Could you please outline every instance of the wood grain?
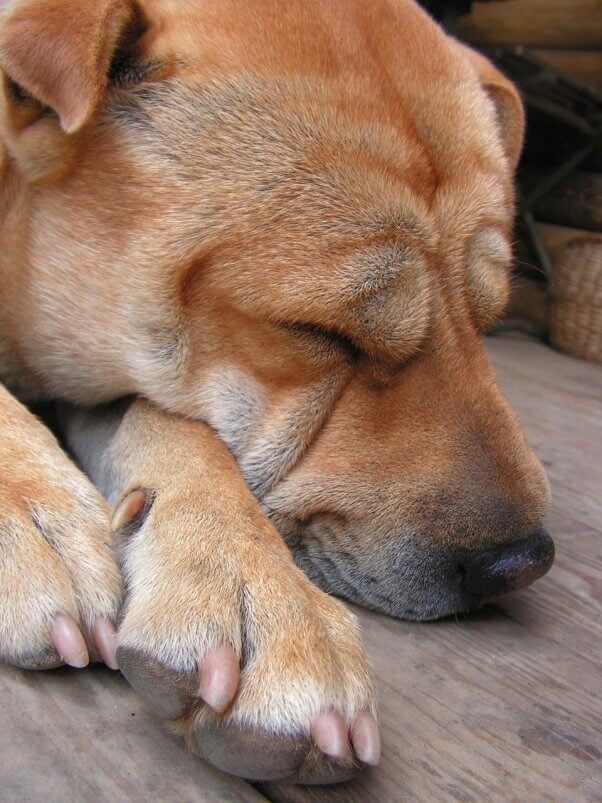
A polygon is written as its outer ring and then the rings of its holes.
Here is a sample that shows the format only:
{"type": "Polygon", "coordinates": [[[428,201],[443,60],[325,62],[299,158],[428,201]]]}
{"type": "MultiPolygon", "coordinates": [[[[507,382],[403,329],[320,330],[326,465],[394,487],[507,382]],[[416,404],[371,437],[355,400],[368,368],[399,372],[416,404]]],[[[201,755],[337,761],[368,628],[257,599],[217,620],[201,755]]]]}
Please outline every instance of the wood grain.
{"type": "Polygon", "coordinates": [[[602,89],[602,50],[593,51],[577,50],[559,50],[543,49],[534,51],[535,55],[553,66],[566,72],[575,79],[598,90],[602,89]]]}
{"type": "Polygon", "coordinates": [[[602,552],[602,369],[523,339],[504,337],[486,341],[506,393],[520,414],[537,451],[547,466],[554,497],[548,524],[557,544],[557,561],[549,575],[525,591],[511,595],[473,615],[431,624],[412,624],[358,609],[365,640],[377,673],[380,688],[384,749],[381,767],[348,784],[327,788],[267,784],[257,788],[220,774],[187,754],[183,746],[158,725],[121,678],[101,668],[79,672],[67,670],[35,674],[0,666],[0,800],[5,801],[249,801],[383,803],[402,801],[594,801],[602,799],[601,674],[602,552]]]}
{"type": "Polygon", "coordinates": [[[262,801],[262,796],[246,783],[223,775],[187,752],[176,738],[169,735],[146,709],[121,676],[101,667],[81,671],[62,669],[44,673],[26,672],[0,664],[0,801],[42,801],[52,803],[164,800],[185,803],[196,801],[262,801]]]}
{"type": "Polygon", "coordinates": [[[521,44],[532,48],[551,49],[598,50],[602,41],[602,17],[599,0],[514,0],[507,0],[507,2],[493,3],[474,2],[471,15],[461,18],[457,31],[460,37],[476,44],[486,45],[499,44],[521,44]]]}

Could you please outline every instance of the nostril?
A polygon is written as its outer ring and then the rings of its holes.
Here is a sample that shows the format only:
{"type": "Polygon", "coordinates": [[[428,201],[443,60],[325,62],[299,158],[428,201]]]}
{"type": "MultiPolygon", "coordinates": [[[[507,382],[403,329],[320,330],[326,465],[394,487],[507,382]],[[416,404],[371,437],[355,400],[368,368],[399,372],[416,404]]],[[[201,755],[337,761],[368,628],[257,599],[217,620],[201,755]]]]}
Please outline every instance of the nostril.
{"type": "Polygon", "coordinates": [[[554,559],[554,543],[545,529],[541,528],[522,541],[508,543],[485,550],[464,552],[458,568],[461,586],[470,594],[488,597],[526,587],[546,573],[550,568],[554,559]]]}
{"type": "Polygon", "coordinates": [[[458,563],[456,569],[457,577],[461,584],[463,583],[466,577],[467,573],[467,569],[460,563],[458,563]]]}

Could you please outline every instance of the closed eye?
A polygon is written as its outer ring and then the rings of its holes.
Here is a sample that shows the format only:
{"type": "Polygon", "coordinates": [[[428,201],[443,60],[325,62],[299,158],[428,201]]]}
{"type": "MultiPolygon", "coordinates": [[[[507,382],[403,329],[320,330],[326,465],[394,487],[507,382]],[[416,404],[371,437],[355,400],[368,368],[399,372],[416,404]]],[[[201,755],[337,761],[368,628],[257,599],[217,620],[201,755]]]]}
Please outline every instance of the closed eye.
{"type": "Polygon", "coordinates": [[[335,346],[342,351],[343,351],[350,361],[356,362],[363,354],[362,350],[346,335],[333,328],[325,327],[319,324],[304,322],[295,322],[284,325],[288,330],[294,333],[320,339],[324,343],[335,346]]]}

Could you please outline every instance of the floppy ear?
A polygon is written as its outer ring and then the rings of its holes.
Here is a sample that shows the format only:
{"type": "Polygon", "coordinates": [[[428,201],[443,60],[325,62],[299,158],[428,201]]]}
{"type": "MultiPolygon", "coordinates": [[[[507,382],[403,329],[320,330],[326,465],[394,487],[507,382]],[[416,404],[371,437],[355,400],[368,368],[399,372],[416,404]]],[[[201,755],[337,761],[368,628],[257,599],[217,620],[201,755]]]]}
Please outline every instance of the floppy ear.
{"type": "Polygon", "coordinates": [[[523,105],[515,85],[493,66],[489,60],[479,53],[468,47],[462,45],[462,49],[476,69],[483,87],[489,95],[494,104],[499,125],[501,132],[506,153],[513,169],[517,166],[522,148],[525,124],[525,117],[523,105]]]}
{"type": "Polygon", "coordinates": [[[18,92],[34,98],[37,102],[56,111],[64,132],[73,133],[89,122],[101,103],[107,84],[107,76],[113,55],[124,32],[134,15],[133,3],[129,0],[18,0],[9,5],[0,22],[0,65],[8,77],[18,88],[18,92]]]}

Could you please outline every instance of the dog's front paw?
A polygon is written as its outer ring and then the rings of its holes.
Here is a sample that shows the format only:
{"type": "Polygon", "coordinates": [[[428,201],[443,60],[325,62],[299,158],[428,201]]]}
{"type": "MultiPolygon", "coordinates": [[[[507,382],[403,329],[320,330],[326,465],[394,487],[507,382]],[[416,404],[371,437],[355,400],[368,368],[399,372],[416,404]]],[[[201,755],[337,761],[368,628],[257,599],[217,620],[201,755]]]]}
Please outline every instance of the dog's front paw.
{"type": "Polygon", "coordinates": [[[176,498],[154,503],[141,527],[125,541],[122,557],[128,591],[118,639],[119,665],[130,682],[161,716],[173,722],[191,748],[220,769],[251,780],[286,779],[304,783],[329,783],[352,777],[364,763],[376,764],[380,753],[373,680],[353,618],[343,605],[317,589],[293,564],[285,548],[262,536],[261,527],[254,533],[246,522],[202,510],[199,506],[176,498]]]}
{"type": "Polygon", "coordinates": [[[47,669],[66,663],[79,667],[98,657],[116,669],[114,625],[121,597],[121,581],[110,543],[110,529],[106,506],[92,485],[59,448],[53,437],[23,409],[18,408],[12,419],[0,458],[0,660],[28,669],[47,669]],[[22,416],[21,428],[17,429],[14,416],[22,416]]]}

